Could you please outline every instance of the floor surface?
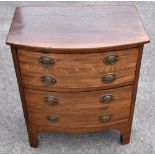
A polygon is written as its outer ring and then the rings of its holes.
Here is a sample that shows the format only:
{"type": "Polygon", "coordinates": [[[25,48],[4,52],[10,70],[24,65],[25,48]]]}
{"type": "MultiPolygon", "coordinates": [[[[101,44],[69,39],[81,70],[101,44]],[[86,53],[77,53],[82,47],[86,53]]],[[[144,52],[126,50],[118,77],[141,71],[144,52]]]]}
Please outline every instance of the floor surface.
{"type": "Polygon", "coordinates": [[[155,153],[155,84],[155,23],[155,2],[0,2],[0,153],[155,153]],[[121,146],[119,140],[120,136],[118,132],[112,131],[107,131],[94,134],[80,135],[73,135],[58,133],[44,133],[39,135],[39,148],[34,149],[29,146],[27,133],[23,115],[22,110],[16,78],[9,46],[5,46],[5,42],[14,12],[16,6],[52,6],[50,7],[60,6],[64,7],[71,6],[86,5],[91,7],[95,5],[132,5],[132,4],[137,6],[139,12],[142,20],[149,35],[152,43],[145,45],[144,52],[142,62],[139,85],[134,116],[131,138],[130,144],[121,146]]]}

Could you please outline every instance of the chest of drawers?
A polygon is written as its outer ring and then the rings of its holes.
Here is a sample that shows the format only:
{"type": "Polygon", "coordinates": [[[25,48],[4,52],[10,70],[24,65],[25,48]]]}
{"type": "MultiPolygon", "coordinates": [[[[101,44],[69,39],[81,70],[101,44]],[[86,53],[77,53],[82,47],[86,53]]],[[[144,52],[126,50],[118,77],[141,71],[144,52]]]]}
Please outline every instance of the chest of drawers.
{"type": "Polygon", "coordinates": [[[16,8],[15,14],[12,22],[7,41],[11,48],[17,78],[28,132],[31,147],[38,147],[37,134],[44,131],[54,131],[72,133],[87,133],[96,132],[111,128],[119,130],[121,134],[121,141],[123,145],[129,143],[137,89],[140,66],[143,48],[144,44],[150,41],[144,29],[136,9],[134,6],[100,6],[96,7],[55,7],[51,8],[47,7],[20,7],[16,8]]]}

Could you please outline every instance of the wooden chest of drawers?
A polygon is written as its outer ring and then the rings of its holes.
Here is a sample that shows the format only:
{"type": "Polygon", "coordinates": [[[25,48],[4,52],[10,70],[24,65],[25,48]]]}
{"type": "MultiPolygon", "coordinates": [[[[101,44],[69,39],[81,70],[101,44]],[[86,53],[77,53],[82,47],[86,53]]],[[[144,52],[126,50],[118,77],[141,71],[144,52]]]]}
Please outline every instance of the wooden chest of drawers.
{"type": "Polygon", "coordinates": [[[134,6],[99,6],[97,7],[52,7],[54,8],[42,7],[21,7],[16,9],[15,13],[8,37],[7,42],[11,47],[22,103],[25,118],[29,136],[30,144],[33,148],[38,146],[37,137],[38,133],[44,131],[55,131],[73,133],[85,133],[96,132],[111,128],[118,129],[121,133],[122,144],[129,143],[138,81],[142,53],[144,44],[150,41],[144,29],[136,9],[134,6]]]}

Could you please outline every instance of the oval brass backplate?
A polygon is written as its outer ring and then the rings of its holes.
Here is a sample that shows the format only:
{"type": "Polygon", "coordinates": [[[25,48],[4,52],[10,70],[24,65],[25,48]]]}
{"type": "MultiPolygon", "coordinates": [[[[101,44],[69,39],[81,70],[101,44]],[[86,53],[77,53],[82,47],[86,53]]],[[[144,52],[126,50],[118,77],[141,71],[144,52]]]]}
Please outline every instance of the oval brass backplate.
{"type": "Polygon", "coordinates": [[[119,56],[117,55],[107,55],[109,56],[105,56],[104,61],[104,63],[108,65],[113,64],[114,64],[119,60],[119,56]]]}
{"type": "Polygon", "coordinates": [[[56,79],[54,77],[50,76],[43,76],[42,75],[41,80],[44,84],[55,84],[56,83],[56,79]]]}
{"type": "Polygon", "coordinates": [[[48,116],[47,117],[48,121],[55,122],[59,120],[59,117],[58,116],[50,115],[48,116]]]}
{"type": "Polygon", "coordinates": [[[102,122],[107,122],[111,120],[112,119],[112,115],[108,114],[106,115],[100,116],[99,120],[102,122]]]}
{"type": "Polygon", "coordinates": [[[110,73],[105,75],[102,77],[102,82],[106,83],[110,83],[114,81],[116,79],[116,75],[114,73],[110,73]]]}
{"type": "Polygon", "coordinates": [[[51,96],[48,96],[44,97],[44,102],[45,102],[50,105],[53,105],[58,103],[58,101],[55,97],[51,96]]]}
{"type": "Polygon", "coordinates": [[[108,104],[112,101],[114,100],[114,96],[110,94],[106,94],[108,95],[105,95],[101,97],[100,98],[100,102],[104,104],[108,104]]]}
{"type": "Polygon", "coordinates": [[[54,65],[55,61],[51,58],[45,56],[41,56],[39,59],[39,61],[41,64],[45,66],[54,65]]]}

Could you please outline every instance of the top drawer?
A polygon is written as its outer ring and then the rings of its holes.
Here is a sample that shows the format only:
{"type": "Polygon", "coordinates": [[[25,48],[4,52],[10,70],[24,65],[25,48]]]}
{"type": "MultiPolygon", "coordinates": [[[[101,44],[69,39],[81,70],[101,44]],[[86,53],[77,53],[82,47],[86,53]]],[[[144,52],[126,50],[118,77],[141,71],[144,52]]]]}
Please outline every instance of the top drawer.
{"type": "Polygon", "coordinates": [[[101,53],[81,54],[63,54],[45,53],[29,51],[22,50],[18,50],[18,55],[22,78],[24,87],[27,88],[35,89],[53,91],[66,90],[82,90],[80,91],[91,90],[104,89],[119,86],[127,85],[132,84],[135,75],[136,65],[138,54],[138,48],[134,48],[130,49],[124,50],[105,52],[101,53]]]}

